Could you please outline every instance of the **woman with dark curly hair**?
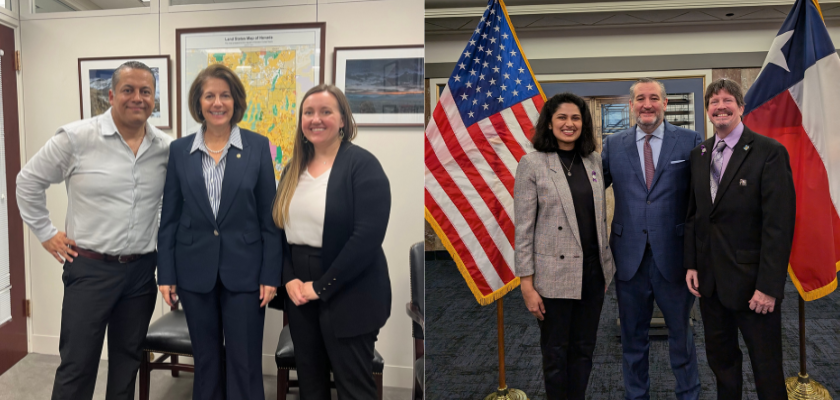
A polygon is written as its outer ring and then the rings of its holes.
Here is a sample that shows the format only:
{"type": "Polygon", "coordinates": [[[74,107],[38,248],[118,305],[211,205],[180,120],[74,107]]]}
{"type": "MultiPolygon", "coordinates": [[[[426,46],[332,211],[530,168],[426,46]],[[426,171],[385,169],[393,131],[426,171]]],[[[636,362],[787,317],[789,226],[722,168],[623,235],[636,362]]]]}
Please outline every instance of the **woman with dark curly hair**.
{"type": "Polygon", "coordinates": [[[591,370],[597,330],[605,292],[614,273],[613,258],[608,246],[605,193],[600,155],[596,153],[592,119],[585,100],[569,92],[552,96],[543,107],[531,140],[536,150],[522,158],[517,168],[514,192],[515,216],[515,270],[521,281],[522,293],[528,310],[537,318],[541,333],[540,339],[547,399],[583,399],[591,370]]]}

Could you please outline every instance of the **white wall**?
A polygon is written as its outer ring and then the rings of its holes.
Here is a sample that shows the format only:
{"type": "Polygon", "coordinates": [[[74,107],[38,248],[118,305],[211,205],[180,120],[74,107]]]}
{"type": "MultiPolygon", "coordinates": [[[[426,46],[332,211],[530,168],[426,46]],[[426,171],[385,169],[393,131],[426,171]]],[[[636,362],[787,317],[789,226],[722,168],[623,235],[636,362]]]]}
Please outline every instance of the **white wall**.
{"type": "MultiPolygon", "coordinates": [[[[326,62],[325,81],[331,82],[333,48],[337,46],[373,46],[423,43],[423,0],[350,1],[342,2],[321,0],[312,4],[283,6],[275,2],[260,8],[221,9],[217,6],[160,7],[164,11],[133,15],[57,15],[52,19],[23,19],[20,30],[23,65],[22,78],[23,104],[24,160],[30,159],[61,125],[79,119],[78,57],[90,57],[169,54],[172,60],[172,113],[175,114],[175,88],[178,84],[175,68],[175,29],[196,27],[317,22],[326,22],[326,62]]],[[[384,385],[388,386],[411,387],[412,379],[413,345],[409,320],[404,310],[409,298],[408,250],[411,244],[422,240],[422,128],[361,128],[355,142],[375,154],[391,180],[392,198],[391,220],[384,246],[389,265],[394,297],[391,317],[380,333],[376,347],[385,359],[384,385]]],[[[57,354],[63,286],[61,282],[61,266],[43,250],[36,238],[28,230],[27,265],[32,313],[30,343],[32,353],[57,354]]],[[[277,373],[273,357],[282,323],[282,312],[268,310],[264,340],[264,374],[277,373]]],[[[64,185],[55,185],[48,190],[48,207],[55,225],[62,227],[67,205],[64,185]]],[[[154,319],[165,313],[165,304],[159,300],[154,319]]]]}

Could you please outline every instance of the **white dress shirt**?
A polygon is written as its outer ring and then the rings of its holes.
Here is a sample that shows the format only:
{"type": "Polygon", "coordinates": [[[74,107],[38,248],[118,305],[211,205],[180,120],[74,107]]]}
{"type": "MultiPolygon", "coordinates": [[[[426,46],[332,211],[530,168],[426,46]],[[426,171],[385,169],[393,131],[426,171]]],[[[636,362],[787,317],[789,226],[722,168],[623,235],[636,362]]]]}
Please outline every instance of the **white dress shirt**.
{"type": "Polygon", "coordinates": [[[110,255],[123,255],[149,253],[155,250],[159,225],[159,217],[171,138],[147,122],[144,137],[136,156],[118,132],[110,109],[102,115],[64,125],[26,164],[17,176],[17,198],[22,218],[41,242],[48,240],[58,232],[49,217],[45,191],[52,184],[64,181],[67,190],[68,204],[65,226],[67,237],[75,241],[78,247],[110,255]]]}
{"type": "Polygon", "coordinates": [[[331,169],[315,178],[306,169],[301,175],[289,206],[289,220],[285,227],[285,231],[288,243],[296,245],[305,245],[318,248],[322,248],[323,231],[326,207],[326,200],[327,186],[331,169]]]}

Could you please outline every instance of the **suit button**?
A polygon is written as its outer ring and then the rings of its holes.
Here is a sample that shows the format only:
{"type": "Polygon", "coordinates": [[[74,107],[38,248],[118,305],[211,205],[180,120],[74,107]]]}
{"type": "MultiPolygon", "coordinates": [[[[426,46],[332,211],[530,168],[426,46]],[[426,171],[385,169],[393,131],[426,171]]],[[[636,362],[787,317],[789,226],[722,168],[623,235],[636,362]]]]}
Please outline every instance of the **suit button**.
{"type": "Polygon", "coordinates": [[[213,232],[215,236],[219,236],[219,232],[217,230],[213,230],[215,231],[213,232]]]}
{"type": "Polygon", "coordinates": [[[564,228],[561,226],[557,228],[559,229],[557,230],[561,230],[564,228]]]}
{"type": "Polygon", "coordinates": [[[644,232],[642,233],[647,234],[648,233],[646,229],[642,231],[644,232]]]}
{"type": "Polygon", "coordinates": [[[647,201],[647,204],[649,205],[652,203],[649,201],[647,201]]]}
{"type": "Polygon", "coordinates": [[[564,255],[562,255],[561,254],[560,259],[564,259],[564,255]]]}

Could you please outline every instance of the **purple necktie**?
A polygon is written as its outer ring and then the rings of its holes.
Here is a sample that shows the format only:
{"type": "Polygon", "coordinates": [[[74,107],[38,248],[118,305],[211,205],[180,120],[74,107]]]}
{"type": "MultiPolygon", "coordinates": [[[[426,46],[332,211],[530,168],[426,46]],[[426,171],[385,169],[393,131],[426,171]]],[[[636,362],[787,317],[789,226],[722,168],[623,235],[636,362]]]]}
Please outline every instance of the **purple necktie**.
{"type": "Polygon", "coordinates": [[[655,171],[653,160],[652,149],[649,142],[653,135],[651,134],[645,135],[644,152],[645,178],[648,191],[651,187],[655,171]]]}
{"type": "Polygon", "coordinates": [[[712,157],[713,160],[710,171],[710,189],[712,202],[714,203],[718,189],[721,176],[721,172],[723,165],[723,151],[727,144],[721,139],[715,146],[712,157]]]}

